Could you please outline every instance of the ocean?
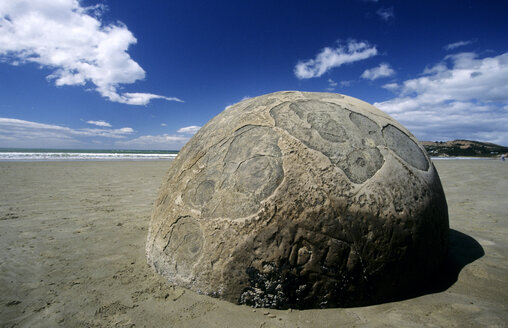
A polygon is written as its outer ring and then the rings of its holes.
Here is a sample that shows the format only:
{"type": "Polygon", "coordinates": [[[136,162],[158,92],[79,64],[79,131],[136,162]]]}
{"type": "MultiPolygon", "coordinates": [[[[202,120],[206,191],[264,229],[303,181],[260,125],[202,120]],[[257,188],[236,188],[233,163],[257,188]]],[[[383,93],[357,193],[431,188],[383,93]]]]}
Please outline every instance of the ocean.
{"type": "Polygon", "coordinates": [[[72,149],[10,149],[0,148],[0,161],[110,161],[133,160],[169,160],[174,159],[177,155],[179,151],[157,150],[94,150],[72,149]]]}

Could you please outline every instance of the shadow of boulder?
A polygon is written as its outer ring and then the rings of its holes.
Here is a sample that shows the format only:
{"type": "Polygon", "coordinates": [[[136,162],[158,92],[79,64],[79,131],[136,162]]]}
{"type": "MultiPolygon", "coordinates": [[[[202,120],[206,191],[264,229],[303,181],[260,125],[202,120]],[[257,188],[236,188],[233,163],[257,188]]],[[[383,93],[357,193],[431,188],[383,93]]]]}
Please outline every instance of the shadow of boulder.
{"type": "Polygon", "coordinates": [[[449,242],[448,255],[443,265],[441,273],[435,277],[433,283],[435,287],[435,292],[440,292],[445,290],[452,286],[458,279],[460,271],[467,265],[484,256],[485,254],[484,250],[480,244],[473,238],[463,233],[456,230],[450,229],[449,234],[449,242]]]}
{"type": "Polygon", "coordinates": [[[464,267],[482,257],[485,253],[482,247],[475,239],[468,235],[453,229],[449,229],[449,240],[448,253],[438,273],[434,276],[429,277],[425,283],[421,284],[421,288],[391,301],[400,301],[425,295],[442,292],[449,288],[456,282],[461,271],[464,267]]]}

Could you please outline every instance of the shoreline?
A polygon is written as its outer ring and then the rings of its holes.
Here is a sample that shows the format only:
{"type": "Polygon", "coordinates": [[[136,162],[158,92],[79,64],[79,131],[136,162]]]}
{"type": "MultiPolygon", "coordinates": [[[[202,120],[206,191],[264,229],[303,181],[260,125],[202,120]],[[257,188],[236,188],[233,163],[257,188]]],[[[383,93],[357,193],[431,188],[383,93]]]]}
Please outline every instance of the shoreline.
{"type": "MultiPolygon", "coordinates": [[[[168,154],[168,156],[162,157],[155,157],[154,155],[135,157],[117,157],[103,158],[90,156],[90,158],[60,158],[38,159],[20,159],[18,158],[14,159],[10,159],[0,158],[0,163],[5,162],[17,162],[21,163],[40,162],[108,162],[131,161],[135,162],[152,161],[163,161],[170,162],[176,158],[177,154],[168,154]]],[[[478,160],[482,160],[503,161],[498,157],[461,157],[463,156],[454,157],[450,156],[450,157],[445,156],[435,157],[429,157],[432,161],[436,160],[438,161],[445,160],[471,160],[473,161],[478,160]]]]}
{"type": "Polygon", "coordinates": [[[430,156],[431,160],[495,160],[500,161],[502,160],[498,157],[473,157],[459,156],[455,157],[451,156],[442,156],[434,157],[430,156]]]}
{"type": "MultiPolygon", "coordinates": [[[[81,162],[87,162],[91,163],[96,162],[130,162],[128,161],[137,162],[144,162],[163,161],[169,164],[174,158],[161,158],[153,159],[149,158],[132,159],[126,158],[124,159],[113,160],[107,159],[103,160],[101,159],[79,160],[68,160],[64,159],[46,160],[6,160],[0,159],[0,163],[38,163],[42,162],[55,163],[62,162],[60,163],[81,162]]],[[[430,160],[449,160],[468,161],[485,160],[489,160],[498,162],[502,162],[501,158],[495,157],[432,157],[431,155],[430,160]]]]}
{"type": "Polygon", "coordinates": [[[0,162],[7,161],[18,161],[22,162],[41,161],[100,161],[136,160],[151,160],[174,159],[177,155],[179,151],[167,150],[128,150],[110,149],[98,150],[76,149],[10,149],[0,148],[0,162]]]}
{"type": "Polygon", "coordinates": [[[316,310],[268,310],[236,305],[192,292],[169,284],[146,264],[145,249],[146,236],[153,203],[170,164],[168,160],[130,161],[70,161],[0,162],[0,183],[8,188],[0,188],[0,326],[101,327],[107,326],[128,327],[198,327],[318,327],[355,326],[370,327],[393,326],[504,326],[508,318],[508,225],[505,208],[508,162],[468,160],[439,160],[434,163],[440,176],[448,202],[452,240],[453,260],[460,264],[454,283],[446,289],[399,301],[365,307],[316,310]]]}

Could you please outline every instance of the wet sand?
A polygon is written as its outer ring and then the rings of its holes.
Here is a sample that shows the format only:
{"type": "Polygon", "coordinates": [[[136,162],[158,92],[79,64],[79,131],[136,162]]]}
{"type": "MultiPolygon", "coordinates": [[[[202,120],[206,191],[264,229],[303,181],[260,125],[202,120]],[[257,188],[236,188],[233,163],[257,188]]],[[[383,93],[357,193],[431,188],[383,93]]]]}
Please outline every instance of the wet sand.
{"type": "Polygon", "coordinates": [[[0,327],[322,327],[354,326],[363,327],[419,327],[426,326],[475,327],[479,326],[506,327],[508,320],[508,213],[507,207],[508,163],[494,160],[439,160],[434,162],[441,178],[449,206],[451,247],[447,266],[443,271],[443,280],[432,289],[412,298],[374,306],[342,309],[308,310],[267,310],[235,305],[172,286],[148,267],[145,258],[145,242],[152,205],[169,164],[165,161],[125,162],[0,162],[0,327]]]}

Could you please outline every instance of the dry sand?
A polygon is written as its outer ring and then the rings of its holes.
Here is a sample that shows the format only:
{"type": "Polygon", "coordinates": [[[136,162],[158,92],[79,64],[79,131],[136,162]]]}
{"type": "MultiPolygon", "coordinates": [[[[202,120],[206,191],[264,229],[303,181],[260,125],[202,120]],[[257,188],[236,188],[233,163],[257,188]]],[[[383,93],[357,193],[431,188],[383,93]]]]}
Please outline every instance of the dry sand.
{"type": "Polygon", "coordinates": [[[414,298],[368,307],[299,311],[254,309],[221,301],[170,285],[151,270],[145,262],[145,241],[152,204],[169,163],[165,161],[137,162],[0,162],[0,327],[316,327],[360,326],[364,327],[479,326],[504,327],[508,322],[508,218],[507,212],[508,163],[492,160],[451,160],[435,162],[448,199],[452,241],[448,268],[443,271],[443,281],[433,290],[414,298]]]}

